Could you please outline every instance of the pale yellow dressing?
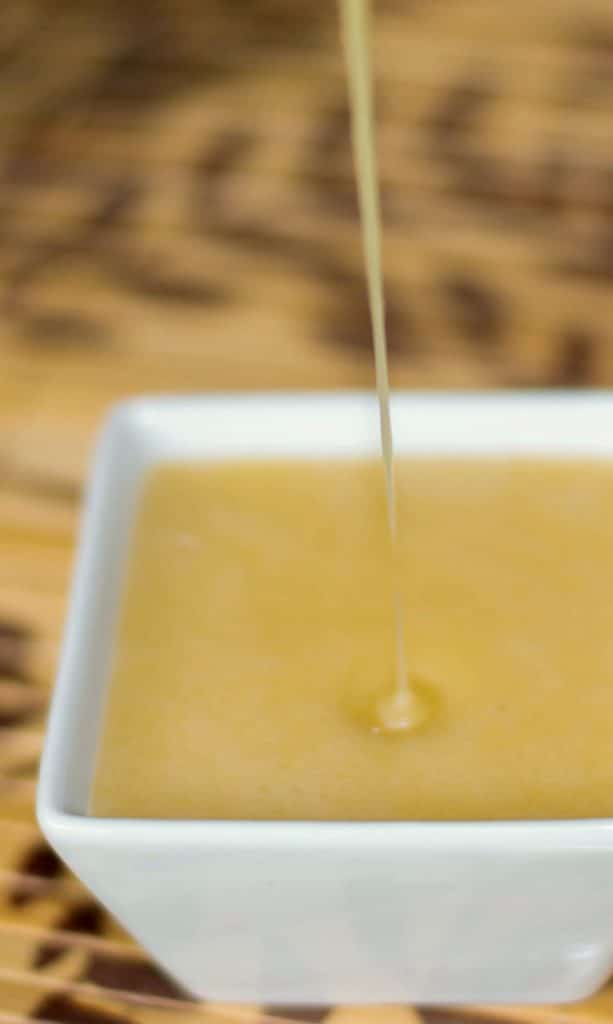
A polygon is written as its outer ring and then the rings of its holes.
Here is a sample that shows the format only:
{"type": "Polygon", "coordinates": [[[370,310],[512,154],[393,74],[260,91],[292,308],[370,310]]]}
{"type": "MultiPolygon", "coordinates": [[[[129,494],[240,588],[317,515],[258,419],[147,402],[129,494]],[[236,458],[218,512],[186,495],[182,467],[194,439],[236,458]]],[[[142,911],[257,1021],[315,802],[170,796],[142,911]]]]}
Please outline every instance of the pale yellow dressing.
{"type": "Polygon", "coordinates": [[[382,678],[394,678],[394,626],[389,606],[391,564],[385,490],[378,459],[161,466],[148,477],[138,509],[93,792],[92,810],[99,815],[208,818],[387,820],[609,817],[613,812],[610,741],[613,734],[613,469],[610,463],[398,459],[396,469],[398,519],[411,525],[399,533],[397,559],[406,590],[416,688],[435,711],[421,728],[383,738],[366,729],[382,678]]]}
{"type": "MultiPolygon", "coordinates": [[[[370,29],[370,0],[340,0],[341,18],[346,55],[354,156],[375,360],[376,384],[379,404],[381,444],[385,475],[388,515],[393,565],[397,567],[398,529],[395,488],[394,452],[391,413],[381,249],[381,221],[373,111],[372,78],[369,49],[370,29]]],[[[370,726],[378,731],[391,732],[406,731],[421,723],[428,711],[409,679],[405,629],[404,600],[399,571],[392,573],[392,597],[395,628],[395,688],[388,694],[382,681],[382,690],[373,703],[370,726]]]]}

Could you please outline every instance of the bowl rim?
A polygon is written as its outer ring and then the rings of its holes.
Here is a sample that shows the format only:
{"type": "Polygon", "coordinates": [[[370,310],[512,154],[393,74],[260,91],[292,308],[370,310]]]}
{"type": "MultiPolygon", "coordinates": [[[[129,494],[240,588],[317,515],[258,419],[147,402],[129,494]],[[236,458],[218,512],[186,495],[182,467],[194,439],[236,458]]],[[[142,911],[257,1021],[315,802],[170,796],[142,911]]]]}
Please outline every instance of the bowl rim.
{"type": "MultiPolygon", "coordinates": [[[[107,502],[107,486],[119,445],[126,431],[146,432],[154,421],[171,422],[178,414],[192,417],[248,409],[274,409],[279,416],[299,407],[312,411],[338,407],[352,414],[358,411],[376,424],[376,397],[371,391],[343,391],[218,392],[201,394],[140,396],[116,404],[104,422],[88,477],[57,682],[52,698],[37,790],[36,813],[43,832],[56,837],[60,834],[83,845],[103,843],[120,845],[149,844],[180,847],[201,840],[224,846],[276,847],[314,846],[324,849],[373,849],[420,845],[450,848],[473,846],[483,849],[548,848],[559,851],[561,838],[566,849],[613,847],[613,818],[443,821],[255,820],[103,818],[65,809],[65,778],[69,772],[61,741],[69,728],[65,713],[70,691],[76,686],[71,666],[73,649],[79,644],[77,631],[89,585],[90,567],[97,560],[95,550],[107,502]]],[[[519,455],[546,454],[548,450],[533,441],[524,421],[512,444],[496,448],[496,430],[508,428],[507,417],[523,410],[540,419],[549,417],[568,432],[548,454],[565,458],[580,454],[613,461],[613,390],[571,391],[467,391],[395,392],[391,401],[395,415],[404,408],[411,417],[425,414],[433,418],[452,411],[480,416],[486,425],[489,416],[494,433],[481,439],[487,451],[519,455]]],[[[364,446],[358,455],[370,454],[379,437],[370,424],[367,450],[364,446]]],[[[450,457],[463,452],[461,445],[435,448],[450,457]]],[[[414,451],[429,454],[431,450],[418,444],[414,451]]]]}

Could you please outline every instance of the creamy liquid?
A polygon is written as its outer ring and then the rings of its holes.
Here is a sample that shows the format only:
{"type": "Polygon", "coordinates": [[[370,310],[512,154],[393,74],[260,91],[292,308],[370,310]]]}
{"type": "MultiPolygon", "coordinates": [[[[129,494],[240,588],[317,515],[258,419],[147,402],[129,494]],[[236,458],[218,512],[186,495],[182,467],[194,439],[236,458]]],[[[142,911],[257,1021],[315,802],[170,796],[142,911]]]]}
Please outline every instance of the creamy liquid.
{"type": "Polygon", "coordinates": [[[389,614],[390,556],[385,490],[378,460],[309,461],[166,466],[156,469],[146,481],[136,520],[91,805],[94,814],[168,818],[397,820],[607,817],[613,814],[611,739],[613,735],[613,468],[610,463],[415,459],[397,459],[398,516],[412,527],[399,535],[397,557],[402,577],[408,580],[406,617],[412,624],[411,654],[417,678],[436,681],[436,714],[409,735],[379,737],[363,727],[361,716],[377,692],[382,671],[393,675],[393,621],[389,614]]]}
{"type": "MultiPolygon", "coordinates": [[[[372,79],[369,52],[370,24],[370,0],[340,0],[343,35],[346,53],[353,145],[375,360],[376,379],[380,416],[381,441],[386,483],[387,505],[393,564],[397,564],[398,535],[392,426],[391,421],[384,296],[381,260],[381,225],[373,112],[372,79]]],[[[418,693],[409,684],[406,650],[404,603],[399,574],[393,573],[391,582],[395,624],[395,687],[390,697],[384,691],[377,698],[373,707],[372,722],[390,730],[406,729],[418,723],[424,705],[418,706],[418,693]]]]}

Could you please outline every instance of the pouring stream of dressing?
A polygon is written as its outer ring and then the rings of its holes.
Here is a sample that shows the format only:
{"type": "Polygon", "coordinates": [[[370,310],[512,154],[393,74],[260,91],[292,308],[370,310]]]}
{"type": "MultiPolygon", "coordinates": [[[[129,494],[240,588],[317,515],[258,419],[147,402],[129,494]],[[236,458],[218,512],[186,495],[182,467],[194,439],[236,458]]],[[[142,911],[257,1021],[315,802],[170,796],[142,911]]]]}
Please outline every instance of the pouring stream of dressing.
{"type": "Polygon", "coordinates": [[[384,466],[393,573],[393,605],[395,621],[396,663],[395,687],[392,693],[379,701],[373,715],[374,726],[385,731],[409,730],[421,722],[424,712],[419,695],[410,682],[406,652],[405,613],[397,556],[398,534],[396,505],[393,439],[390,409],[390,395],[382,272],[380,210],[374,127],[372,79],[368,41],[370,37],[370,0],[340,0],[341,21],[346,55],[353,153],[356,175],[370,314],[374,348],[376,383],[379,405],[381,443],[384,466]]]}

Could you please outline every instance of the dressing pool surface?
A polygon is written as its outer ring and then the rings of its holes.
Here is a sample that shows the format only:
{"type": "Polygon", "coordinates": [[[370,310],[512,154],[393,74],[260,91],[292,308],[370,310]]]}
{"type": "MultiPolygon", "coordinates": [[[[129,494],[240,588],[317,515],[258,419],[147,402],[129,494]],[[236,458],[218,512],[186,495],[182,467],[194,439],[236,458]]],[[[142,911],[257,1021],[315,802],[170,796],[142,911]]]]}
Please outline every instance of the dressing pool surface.
{"type": "Polygon", "coordinates": [[[95,815],[170,818],[395,820],[446,820],[595,817],[613,815],[611,752],[613,728],[613,464],[603,461],[397,458],[398,532],[396,547],[416,681],[433,705],[423,725],[402,736],[377,732],[367,714],[394,677],[392,558],[381,460],[239,462],[161,465],[146,480],[134,530],[90,809],[95,815]]]}

